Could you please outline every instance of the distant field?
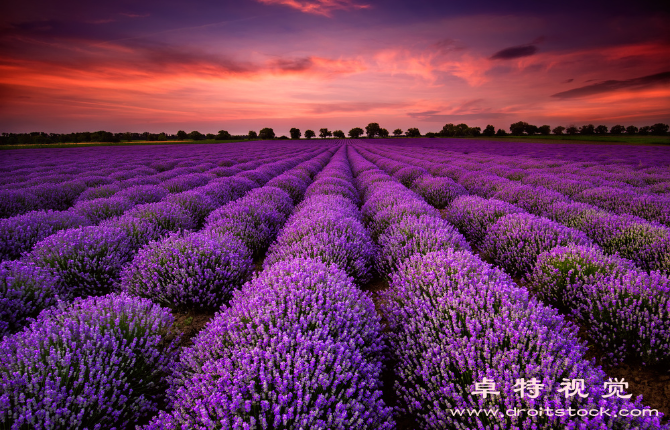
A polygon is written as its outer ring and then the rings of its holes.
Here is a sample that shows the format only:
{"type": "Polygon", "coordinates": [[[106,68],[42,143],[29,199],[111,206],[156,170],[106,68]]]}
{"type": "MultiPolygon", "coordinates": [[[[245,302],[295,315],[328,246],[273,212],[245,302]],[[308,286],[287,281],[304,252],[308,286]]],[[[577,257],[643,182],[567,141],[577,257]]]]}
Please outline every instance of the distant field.
{"type": "Polygon", "coordinates": [[[518,136],[496,137],[479,137],[474,139],[481,140],[499,140],[509,142],[513,141],[534,142],[542,143],[555,141],[559,141],[563,143],[569,143],[569,141],[575,141],[575,143],[610,143],[614,144],[618,143],[631,144],[661,144],[670,145],[670,136],[631,136],[623,135],[615,136],[609,135],[605,136],[595,135],[588,136],[576,135],[535,135],[533,136],[518,136]]]}
{"type": "Polygon", "coordinates": [[[187,144],[201,144],[224,143],[242,142],[247,140],[237,139],[232,140],[200,140],[196,141],[192,140],[151,141],[137,141],[115,142],[90,142],[70,143],[48,144],[11,145],[0,145],[0,150],[19,149],[56,148],[66,148],[100,146],[130,146],[139,145],[143,146],[148,145],[164,145],[187,144]]]}

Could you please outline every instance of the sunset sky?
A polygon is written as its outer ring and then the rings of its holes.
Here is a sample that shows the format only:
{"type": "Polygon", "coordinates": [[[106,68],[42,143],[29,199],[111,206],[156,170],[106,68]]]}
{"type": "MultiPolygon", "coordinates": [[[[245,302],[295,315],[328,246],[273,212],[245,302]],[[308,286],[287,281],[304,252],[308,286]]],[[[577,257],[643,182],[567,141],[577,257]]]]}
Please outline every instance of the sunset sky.
{"type": "Polygon", "coordinates": [[[525,121],[538,125],[624,124],[641,126],[670,120],[670,9],[665,2],[647,0],[595,2],[570,0],[558,2],[517,1],[271,0],[229,1],[66,1],[26,0],[0,5],[0,132],[142,131],[175,133],[179,129],[209,133],[224,129],[236,135],[271,126],[277,135],[288,134],[289,128],[345,130],[375,122],[388,129],[416,127],[422,132],[439,131],[446,122],[484,127],[488,124],[508,130],[511,122],[525,121]]]}

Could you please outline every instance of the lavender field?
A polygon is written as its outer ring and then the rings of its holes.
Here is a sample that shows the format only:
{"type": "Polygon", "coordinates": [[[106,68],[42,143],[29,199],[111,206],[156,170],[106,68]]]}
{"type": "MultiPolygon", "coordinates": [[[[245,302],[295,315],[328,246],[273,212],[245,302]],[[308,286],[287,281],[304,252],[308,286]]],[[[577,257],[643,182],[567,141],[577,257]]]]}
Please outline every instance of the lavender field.
{"type": "Polygon", "coordinates": [[[4,151],[0,171],[0,429],[669,429],[670,393],[670,149],[650,146],[520,143],[418,138],[244,142],[232,144],[106,147],[4,151]]]}

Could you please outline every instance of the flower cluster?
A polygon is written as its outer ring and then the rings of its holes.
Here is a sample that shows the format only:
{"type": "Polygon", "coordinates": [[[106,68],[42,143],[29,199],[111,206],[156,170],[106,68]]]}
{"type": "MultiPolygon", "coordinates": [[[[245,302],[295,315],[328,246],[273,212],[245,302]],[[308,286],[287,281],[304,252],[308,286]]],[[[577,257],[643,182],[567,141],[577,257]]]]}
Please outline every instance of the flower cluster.
{"type": "Polygon", "coordinates": [[[474,246],[480,247],[487,233],[488,228],[499,219],[504,216],[516,213],[523,213],[523,210],[511,204],[495,199],[487,199],[476,196],[462,196],[455,199],[445,211],[445,219],[458,228],[458,229],[474,246]]]}
{"type": "Polygon", "coordinates": [[[75,297],[106,294],[114,289],[123,265],[130,260],[132,253],[131,240],[122,229],[111,227],[87,226],[60,231],[37,243],[32,251],[26,255],[26,260],[33,263],[37,266],[48,269],[59,278],[60,289],[59,293],[65,297],[75,297]]]}
{"type": "Polygon", "coordinates": [[[90,222],[86,217],[75,214],[69,211],[49,211],[35,211],[5,219],[0,219],[0,260],[6,260],[17,259],[24,253],[31,250],[36,243],[49,236],[61,230],[83,226],[90,224],[90,222]]]}
{"type": "Polygon", "coordinates": [[[458,197],[468,194],[466,190],[460,185],[456,183],[451,179],[446,177],[435,177],[426,175],[416,180],[412,183],[411,189],[416,193],[426,200],[426,202],[438,209],[442,209],[448,206],[458,197]]]}
{"type": "Polygon", "coordinates": [[[0,264],[0,338],[7,334],[12,333],[22,328],[32,318],[36,317],[42,310],[54,305],[57,297],[58,280],[48,271],[32,264],[19,261],[5,261],[0,264]]]}
{"type": "Polygon", "coordinates": [[[106,219],[123,214],[125,212],[134,206],[133,202],[125,198],[116,196],[106,197],[89,200],[84,200],[76,203],[72,209],[72,211],[78,215],[86,217],[92,224],[96,224],[106,219]]]}
{"type": "Polygon", "coordinates": [[[530,298],[527,291],[516,286],[508,276],[466,252],[447,250],[410,257],[392,276],[391,289],[383,294],[383,310],[389,321],[391,350],[395,352],[397,361],[395,390],[405,410],[418,418],[422,428],[571,428],[617,428],[627,426],[649,429],[660,428],[659,418],[633,418],[598,416],[573,417],[544,414],[528,414],[491,416],[470,414],[454,415],[453,409],[496,409],[503,411],[518,409],[599,409],[603,407],[612,410],[643,408],[640,403],[618,398],[603,398],[605,374],[583,356],[587,349],[576,339],[576,328],[568,323],[553,310],[530,298]],[[554,395],[564,378],[583,380],[587,397],[554,395]],[[517,382],[520,378],[529,381],[534,379],[544,389],[533,396],[519,394],[517,382]],[[478,384],[485,378],[495,382],[494,393],[487,396],[476,395],[478,384]]]}
{"type": "Polygon", "coordinates": [[[591,240],[582,232],[569,228],[545,218],[523,213],[517,213],[504,216],[489,227],[480,249],[497,264],[509,273],[516,276],[526,274],[532,270],[539,254],[558,246],[565,246],[570,244],[583,245],[591,244],[591,240]]]}
{"type": "Polygon", "coordinates": [[[125,267],[121,275],[120,288],[129,294],[150,299],[155,302],[167,307],[184,310],[196,309],[205,310],[216,310],[229,299],[231,292],[249,279],[252,273],[253,265],[249,251],[243,243],[232,235],[217,237],[202,233],[174,234],[160,242],[153,242],[139,251],[130,264],[125,267]]]}
{"type": "Polygon", "coordinates": [[[375,429],[393,429],[391,410],[382,401],[379,380],[381,369],[381,324],[370,297],[358,289],[346,274],[333,265],[327,265],[320,261],[299,258],[278,263],[267,269],[236,293],[231,301],[195,339],[193,346],[184,350],[172,382],[170,393],[171,412],[161,412],[145,429],[208,428],[214,427],[240,429],[246,428],[375,429]]]}
{"type": "Polygon", "coordinates": [[[173,366],[176,343],[169,341],[173,319],[170,313],[147,300],[112,294],[107,296],[76,300],[71,304],[61,302],[58,306],[45,311],[31,325],[20,332],[4,338],[0,344],[0,422],[8,428],[124,428],[156,410],[166,387],[165,372],[173,366]]]}

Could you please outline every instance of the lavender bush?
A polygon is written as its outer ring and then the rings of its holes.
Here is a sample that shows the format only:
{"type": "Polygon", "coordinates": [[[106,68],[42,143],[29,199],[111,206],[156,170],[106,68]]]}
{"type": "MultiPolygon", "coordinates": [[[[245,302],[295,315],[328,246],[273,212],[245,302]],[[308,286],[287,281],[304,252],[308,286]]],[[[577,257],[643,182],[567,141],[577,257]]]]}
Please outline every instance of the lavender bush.
{"type": "Polygon", "coordinates": [[[26,256],[26,260],[40,267],[47,268],[60,279],[60,293],[65,297],[75,297],[107,294],[113,289],[120,274],[121,268],[130,258],[132,254],[131,241],[121,228],[89,226],[60,231],[36,244],[35,248],[26,256]]]}
{"type": "Polygon", "coordinates": [[[212,310],[217,309],[228,300],[233,289],[237,288],[249,279],[253,266],[249,251],[241,241],[231,235],[214,238],[206,234],[191,233],[189,234],[175,234],[160,242],[154,242],[139,251],[131,263],[125,267],[121,275],[121,289],[131,295],[147,298],[166,307],[183,310],[195,309],[204,310],[212,310]]]}
{"type": "Polygon", "coordinates": [[[89,220],[83,216],[75,214],[69,211],[49,211],[35,211],[5,219],[0,219],[0,260],[10,260],[19,258],[23,253],[31,250],[36,243],[58,231],[90,224],[89,220]]]}
{"type": "Polygon", "coordinates": [[[419,217],[406,217],[389,227],[378,239],[379,249],[376,261],[376,268],[380,274],[389,275],[396,270],[404,260],[416,254],[423,254],[448,248],[470,251],[470,247],[463,236],[444,220],[431,216],[423,215],[419,217]]]}
{"type": "Polygon", "coordinates": [[[31,193],[21,190],[13,190],[5,189],[0,191],[0,218],[4,218],[16,216],[33,210],[37,208],[39,204],[38,197],[31,193]]]}
{"type": "Polygon", "coordinates": [[[266,268],[280,261],[290,260],[297,257],[306,257],[319,259],[327,263],[334,263],[361,284],[369,281],[372,275],[370,269],[375,253],[375,247],[366,230],[358,220],[349,218],[341,218],[340,214],[323,215],[318,218],[307,217],[302,212],[299,217],[292,219],[269,249],[267,257],[263,263],[266,268]]]}
{"type": "Polygon", "coordinates": [[[116,194],[121,190],[121,186],[117,183],[107,184],[98,186],[93,188],[89,188],[80,194],[76,201],[78,202],[83,201],[109,197],[116,194]]]}
{"type": "Polygon", "coordinates": [[[157,185],[147,184],[145,185],[135,185],[124,189],[116,194],[116,196],[126,198],[136,205],[148,203],[153,203],[161,201],[168,193],[168,191],[157,185]]]}
{"type": "Polygon", "coordinates": [[[123,214],[126,211],[135,205],[129,200],[122,197],[113,196],[111,197],[99,198],[91,200],[84,200],[77,203],[72,209],[75,214],[86,217],[92,224],[96,224],[106,219],[123,214]]]}
{"type": "Polygon", "coordinates": [[[171,391],[172,412],[160,414],[147,428],[202,428],[206,427],[249,428],[256,426],[274,428],[350,429],[393,428],[390,409],[382,402],[378,379],[381,367],[379,354],[383,347],[381,340],[381,325],[369,296],[359,291],[347,276],[335,266],[312,260],[298,259],[276,264],[261,274],[234,295],[229,307],[223,309],[182,355],[171,391]]]}
{"type": "Polygon", "coordinates": [[[191,190],[169,195],[165,198],[166,202],[175,204],[188,212],[191,218],[194,222],[197,228],[201,228],[204,224],[205,219],[211,212],[217,208],[217,203],[212,199],[204,194],[195,190],[191,190]]]}
{"type": "Polygon", "coordinates": [[[602,399],[604,373],[582,357],[587,349],[576,340],[576,328],[565,321],[552,310],[529,298],[526,291],[515,286],[507,276],[466,252],[449,250],[410,257],[393,276],[390,289],[383,295],[384,313],[388,318],[391,330],[390,345],[397,357],[395,390],[404,409],[416,416],[422,428],[492,429],[497,428],[553,428],[660,428],[658,418],[578,417],[521,414],[510,416],[501,412],[514,408],[552,408],[598,409],[602,406],[612,410],[642,408],[641,403],[620,399],[602,399]],[[562,397],[556,392],[564,378],[584,380],[589,397],[562,397]],[[533,378],[545,386],[536,399],[515,392],[517,379],[528,381],[533,378]],[[485,396],[473,394],[483,377],[495,382],[496,394],[485,396]],[[455,409],[479,409],[483,408],[501,411],[493,416],[464,414],[460,416],[451,413],[455,409]]]}
{"type": "Polygon", "coordinates": [[[412,183],[411,189],[416,193],[426,200],[426,202],[439,209],[442,209],[450,205],[453,200],[460,196],[468,194],[467,192],[461,185],[457,184],[449,178],[443,177],[438,177],[424,176],[419,178],[412,183]]]}
{"type": "Polygon", "coordinates": [[[22,328],[30,319],[35,317],[45,308],[55,305],[57,298],[57,290],[58,280],[47,270],[38,267],[32,264],[19,261],[5,261],[0,264],[0,338],[5,335],[13,333],[22,328]]]}
{"type": "Polygon", "coordinates": [[[4,338],[0,344],[0,421],[6,428],[60,428],[95,429],[124,428],[155,411],[166,386],[165,373],[172,365],[175,358],[175,342],[169,342],[173,318],[168,311],[144,299],[132,298],[125,295],[108,295],[80,300],[68,305],[61,301],[58,307],[44,311],[25,331],[4,338]]]}
{"type": "Polygon", "coordinates": [[[532,272],[528,278],[529,284],[534,288],[541,299],[567,312],[572,312],[578,305],[577,300],[584,294],[581,290],[586,284],[596,284],[608,277],[621,277],[630,271],[635,269],[631,262],[617,256],[605,255],[601,249],[591,246],[584,246],[570,245],[556,247],[539,255],[532,272]]]}
{"type": "Polygon", "coordinates": [[[506,215],[517,213],[523,213],[523,210],[511,204],[494,199],[486,199],[476,196],[463,196],[455,199],[445,211],[445,219],[458,228],[461,233],[475,246],[481,246],[488,229],[490,225],[494,224],[498,219],[506,215]]]}
{"type": "Polygon", "coordinates": [[[576,313],[589,323],[584,325],[590,338],[604,350],[612,362],[616,364],[629,357],[639,359],[645,364],[657,364],[666,365],[670,364],[670,279],[658,272],[645,273],[640,271],[630,271],[622,276],[611,276],[600,282],[585,285],[578,300],[579,306],[576,313]]]}
{"type": "Polygon", "coordinates": [[[194,229],[196,225],[194,220],[186,210],[175,204],[167,202],[159,202],[155,203],[149,203],[138,205],[124,213],[123,217],[135,218],[146,221],[154,225],[159,229],[165,231],[174,232],[182,230],[194,229]]]}
{"type": "Polygon", "coordinates": [[[516,276],[525,274],[531,271],[539,254],[558,246],[565,246],[569,244],[582,245],[588,245],[592,243],[585,234],[579,231],[565,227],[548,219],[528,214],[518,213],[504,216],[488,228],[487,233],[480,249],[496,263],[509,273],[516,276]]]}

